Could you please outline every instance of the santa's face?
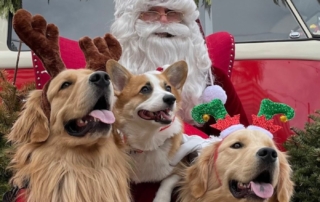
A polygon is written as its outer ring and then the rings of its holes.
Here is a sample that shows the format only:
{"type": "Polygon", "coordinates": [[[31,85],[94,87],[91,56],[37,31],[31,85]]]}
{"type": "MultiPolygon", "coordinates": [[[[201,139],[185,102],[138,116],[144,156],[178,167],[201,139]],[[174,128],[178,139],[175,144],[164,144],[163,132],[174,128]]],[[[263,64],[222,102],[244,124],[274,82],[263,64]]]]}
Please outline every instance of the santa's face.
{"type": "Polygon", "coordinates": [[[182,21],[183,17],[183,13],[178,11],[172,10],[164,7],[156,6],[155,7],[151,7],[148,11],[143,12],[139,15],[139,19],[140,19],[147,22],[153,22],[158,21],[163,24],[168,23],[174,22],[179,23],[182,21]]]}
{"type": "Polygon", "coordinates": [[[148,10],[140,13],[139,18],[136,23],[135,27],[137,32],[140,37],[149,37],[152,35],[162,38],[183,37],[190,37],[190,30],[187,26],[182,23],[184,14],[181,12],[169,9],[165,7],[155,6],[148,10]]]}

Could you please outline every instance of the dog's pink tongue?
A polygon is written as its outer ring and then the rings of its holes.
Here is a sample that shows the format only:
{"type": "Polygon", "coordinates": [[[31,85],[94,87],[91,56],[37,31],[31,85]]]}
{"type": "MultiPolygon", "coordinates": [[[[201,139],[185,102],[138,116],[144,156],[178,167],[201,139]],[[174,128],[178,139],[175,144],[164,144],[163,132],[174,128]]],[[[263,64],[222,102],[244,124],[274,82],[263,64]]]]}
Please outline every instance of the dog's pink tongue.
{"type": "Polygon", "coordinates": [[[258,196],[261,198],[265,199],[269,198],[273,195],[274,189],[272,185],[268,183],[259,183],[253,182],[251,181],[250,183],[252,191],[258,196]]]}
{"type": "Polygon", "coordinates": [[[93,111],[89,114],[89,115],[95,118],[97,118],[102,122],[107,124],[111,124],[115,122],[115,118],[113,113],[111,111],[107,110],[95,110],[93,111]]]}

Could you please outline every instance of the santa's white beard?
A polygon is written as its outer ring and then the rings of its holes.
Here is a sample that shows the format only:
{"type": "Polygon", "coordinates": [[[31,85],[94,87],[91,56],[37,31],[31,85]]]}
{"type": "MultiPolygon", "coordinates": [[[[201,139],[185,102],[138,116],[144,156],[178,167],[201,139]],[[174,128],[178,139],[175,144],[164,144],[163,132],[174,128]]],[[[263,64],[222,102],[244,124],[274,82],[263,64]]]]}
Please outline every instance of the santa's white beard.
{"type": "Polygon", "coordinates": [[[130,35],[127,32],[122,38],[122,33],[113,29],[113,33],[123,47],[123,52],[119,62],[121,64],[128,69],[134,74],[139,74],[150,71],[167,64],[171,64],[180,60],[185,60],[188,65],[188,77],[183,87],[182,94],[182,108],[179,113],[180,117],[186,122],[194,124],[191,115],[191,109],[196,105],[201,103],[201,95],[207,84],[207,76],[208,70],[211,66],[211,62],[203,39],[198,27],[189,28],[188,26],[180,23],[175,23],[163,24],[156,22],[149,23],[139,20],[137,20],[135,27],[135,32],[130,35]],[[165,32],[175,36],[171,37],[160,37],[154,34],[156,33],[163,33],[165,32]]]}

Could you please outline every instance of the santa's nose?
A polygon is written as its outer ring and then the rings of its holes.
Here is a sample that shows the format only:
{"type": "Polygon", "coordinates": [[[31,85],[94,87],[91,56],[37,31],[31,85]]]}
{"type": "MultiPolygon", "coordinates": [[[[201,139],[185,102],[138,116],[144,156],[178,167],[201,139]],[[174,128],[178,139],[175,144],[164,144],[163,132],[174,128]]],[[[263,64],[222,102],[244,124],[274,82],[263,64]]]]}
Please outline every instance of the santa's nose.
{"type": "Polygon", "coordinates": [[[160,16],[160,20],[158,20],[162,23],[168,23],[168,20],[166,15],[165,14],[160,16]]]}

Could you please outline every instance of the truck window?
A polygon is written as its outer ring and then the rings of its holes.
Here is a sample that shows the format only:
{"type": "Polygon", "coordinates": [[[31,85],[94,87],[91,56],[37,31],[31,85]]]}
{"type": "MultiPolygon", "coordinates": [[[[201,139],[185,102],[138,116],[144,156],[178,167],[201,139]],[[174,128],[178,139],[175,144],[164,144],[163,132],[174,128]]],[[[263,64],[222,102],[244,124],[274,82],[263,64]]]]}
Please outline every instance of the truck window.
{"type": "MultiPolygon", "coordinates": [[[[288,7],[279,1],[279,5],[275,4],[273,0],[212,0],[211,14],[212,26],[212,31],[215,32],[223,30],[231,33],[234,35],[236,42],[266,41],[302,39],[306,38],[305,34],[301,31],[297,32],[300,27],[288,7]]],[[[302,0],[305,1],[310,1],[308,0],[302,0]]],[[[310,0],[313,1],[317,0],[310,0]]]]}
{"type": "Polygon", "coordinates": [[[315,0],[292,0],[292,1],[308,27],[311,33],[316,37],[320,37],[320,5],[319,1],[315,0]]]}
{"type": "MultiPolygon", "coordinates": [[[[114,5],[113,1],[99,0],[70,0],[66,1],[54,0],[46,1],[48,0],[23,0],[22,4],[23,8],[27,10],[33,14],[40,14],[45,17],[48,23],[53,23],[57,25],[60,32],[60,36],[75,40],[79,40],[81,37],[86,36],[93,37],[102,36],[109,31],[109,30],[114,18],[114,5]]],[[[11,34],[9,34],[9,42],[11,50],[16,51],[19,46],[19,39],[12,28],[11,34]]],[[[22,50],[29,50],[29,48],[23,44],[22,46],[22,50]]]]}

